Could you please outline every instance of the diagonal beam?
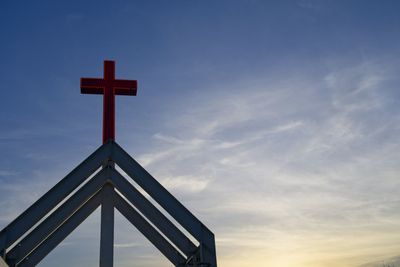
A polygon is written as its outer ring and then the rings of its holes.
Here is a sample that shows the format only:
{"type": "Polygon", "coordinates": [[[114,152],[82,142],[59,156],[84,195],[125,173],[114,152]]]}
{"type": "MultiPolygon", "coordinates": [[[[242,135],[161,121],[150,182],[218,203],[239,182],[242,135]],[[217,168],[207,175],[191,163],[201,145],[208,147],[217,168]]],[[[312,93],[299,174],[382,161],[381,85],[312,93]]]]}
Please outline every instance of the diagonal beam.
{"type": "Polygon", "coordinates": [[[167,259],[176,266],[184,264],[186,260],[160,233],[156,230],[132,207],[120,196],[115,192],[115,207],[151,242],[167,259]]]}
{"type": "Polygon", "coordinates": [[[2,257],[0,257],[0,267],[9,267],[9,265],[4,261],[2,257]]]}
{"type": "Polygon", "coordinates": [[[145,197],[115,169],[111,169],[111,179],[115,186],[118,191],[123,195],[148,219],[173,243],[188,257],[192,255],[196,251],[197,247],[162,213],[145,197]]]}
{"type": "Polygon", "coordinates": [[[112,157],[115,162],[140,186],[170,214],[191,234],[200,242],[203,258],[213,267],[217,266],[214,234],[203,224],[187,209],[150,174],[126,152],[116,143],[112,142],[113,145],[112,150],[112,157]]]}
{"type": "Polygon", "coordinates": [[[112,153],[112,157],[119,166],[140,186],[184,227],[197,239],[201,239],[202,235],[202,223],[187,209],[169,192],[150,174],[126,152],[121,148],[118,144],[114,143],[112,153]]]}
{"type": "Polygon", "coordinates": [[[91,179],[59,207],[31,232],[25,237],[12,249],[6,255],[7,262],[11,265],[19,262],[25,258],[31,251],[45,239],[78,209],[103,186],[106,180],[107,169],[103,169],[91,179]]]}
{"type": "Polygon", "coordinates": [[[3,251],[11,245],[32,227],[50,211],[61,201],[83,182],[95,171],[100,167],[104,160],[109,157],[112,143],[108,143],[103,145],[99,148],[86,159],[64,178],[20,215],[0,232],[0,252],[3,251]]]}
{"type": "Polygon", "coordinates": [[[24,260],[18,264],[18,267],[29,267],[37,265],[45,256],[49,253],[60,243],[96,209],[100,205],[101,201],[101,191],[99,191],[89,200],[77,211],[62,225],[55,231],[31,253],[24,260]]]}

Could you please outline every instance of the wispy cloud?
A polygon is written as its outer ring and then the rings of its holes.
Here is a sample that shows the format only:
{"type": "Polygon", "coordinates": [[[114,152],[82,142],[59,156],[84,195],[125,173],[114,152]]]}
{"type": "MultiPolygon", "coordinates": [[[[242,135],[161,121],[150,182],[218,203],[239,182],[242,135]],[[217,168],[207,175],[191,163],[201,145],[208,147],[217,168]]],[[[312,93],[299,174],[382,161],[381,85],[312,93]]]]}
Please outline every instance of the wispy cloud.
{"type": "Polygon", "coordinates": [[[133,243],[118,243],[114,244],[114,248],[131,248],[141,246],[141,244],[139,243],[135,243],[131,242],[133,243]]]}
{"type": "Polygon", "coordinates": [[[188,103],[184,115],[170,114],[165,131],[154,134],[151,149],[138,158],[167,188],[174,191],[202,217],[206,217],[217,235],[221,263],[231,266],[241,266],[246,261],[257,258],[270,265],[278,261],[280,266],[319,266],[336,266],[340,261],[345,266],[355,266],[380,255],[396,254],[395,240],[400,234],[393,225],[400,222],[400,216],[396,211],[400,206],[400,199],[395,192],[400,185],[396,174],[399,170],[396,163],[400,160],[398,153],[399,119],[398,110],[386,113],[391,104],[390,97],[393,91],[388,82],[394,76],[379,65],[362,63],[343,67],[312,77],[305,74],[290,78],[285,81],[246,83],[237,91],[227,90],[208,97],[196,98],[196,103],[188,103]],[[230,253],[244,253],[242,262],[231,258],[230,253]],[[389,227],[399,234],[387,234],[389,227]],[[287,257],[287,250],[293,250],[292,257],[287,257]],[[356,240],[352,237],[355,233],[360,237],[356,240]]]}
{"type": "Polygon", "coordinates": [[[14,176],[18,174],[18,172],[14,171],[4,170],[0,170],[0,177],[5,177],[14,176]]]}

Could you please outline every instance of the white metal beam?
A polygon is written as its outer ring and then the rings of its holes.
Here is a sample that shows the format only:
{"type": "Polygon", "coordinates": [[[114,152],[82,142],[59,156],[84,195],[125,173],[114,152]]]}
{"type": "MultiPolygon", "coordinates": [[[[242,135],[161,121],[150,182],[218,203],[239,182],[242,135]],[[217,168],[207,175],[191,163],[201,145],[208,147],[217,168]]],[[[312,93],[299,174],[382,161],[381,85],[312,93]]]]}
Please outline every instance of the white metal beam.
{"type": "Polygon", "coordinates": [[[52,213],[7,253],[6,260],[10,266],[13,266],[22,260],[38,245],[45,239],[78,209],[91,197],[102,188],[106,180],[106,170],[104,169],[98,173],[84,185],[73,195],[52,213]]]}
{"type": "Polygon", "coordinates": [[[117,190],[124,196],[148,219],[173,243],[188,257],[192,255],[196,251],[197,247],[161,212],[145,197],[129,182],[118,172],[114,168],[111,172],[111,178],[117,190]]]}
{"type": "Polygon", "coordinates": [[[104,160],[108,158],[110,154],[110,150],[113,145],[112,143],[107,143],[100,147],[64,178],[20,215],[0,232],[0,252],[3,252],[24,234],[66,197],[76,188],[101,166],[104,160]]]}
{"type": "Polygon", "coordinates": [[[210,264],[210,267],[215,267],[217,266],[214,234],[185,207],[168,191],[150,174],[126,152],[116,143],[112,142],[113,146],[112,149],[111,156],[118,166],[124,171],[158,203],[162,207],[193,236],[200,242],[202,255],[202,260],[210,264]]]}
{"type": "Polygon", "coordinates": [[[100,205],[101,201],[101,191],[97,193],[88,201],[55,231],[33,251],[23,261],[18,264],[18,267],[31,267],[36,265],[49,253],[60,243],[93,212],[100,205]]]}
{"type": "Polygon", "coordinates": [[[115,206],[121,213],[124,216],[160,251],[166,257],[176,266],[181,266],[185,263],[186,259],[158,232],[132,207],[121,197],[117,194],[115,194],[115,206]]]}

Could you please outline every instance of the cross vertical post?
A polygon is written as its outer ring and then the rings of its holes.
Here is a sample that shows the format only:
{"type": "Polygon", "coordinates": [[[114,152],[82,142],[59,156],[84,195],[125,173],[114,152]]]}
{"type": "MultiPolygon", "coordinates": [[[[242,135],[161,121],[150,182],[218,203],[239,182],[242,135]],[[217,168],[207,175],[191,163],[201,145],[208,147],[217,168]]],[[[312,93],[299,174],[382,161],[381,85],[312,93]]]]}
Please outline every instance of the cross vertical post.
{"type": "Polygon", "coordinates": [[[115,139],[115,96],[112,83],[115,79],[115,63],[112,61],[104,61],[104,72],[105,88],[103,94],[104,94],[103,101],[103,143],[110,139],[115,139]]]}

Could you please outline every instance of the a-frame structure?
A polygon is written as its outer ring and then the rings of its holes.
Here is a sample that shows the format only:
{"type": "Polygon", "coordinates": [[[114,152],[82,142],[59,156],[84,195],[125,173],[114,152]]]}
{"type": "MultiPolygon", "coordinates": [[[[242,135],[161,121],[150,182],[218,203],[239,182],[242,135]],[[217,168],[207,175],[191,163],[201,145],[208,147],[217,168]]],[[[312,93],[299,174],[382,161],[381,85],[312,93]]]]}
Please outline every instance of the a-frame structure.
{"type": "Polygon", "coordinates": [[[102,220],[101,225],[100,266],[104,267],[113,266],[113,239],[114,207],[123,215],[175,266],[205,266],[217,267],[214,234],[203,224],[170,193],[138,163],[114,141],[109,141],[99,148],[31,206],[0,232],[0,249],[3,262],[0,266],[35,266],[97,208],[101,205],[102,220]],[[119,167],[144,190],[185,229],[199,242],[197,246],[172,222],[158,209],[130,182],[119,172],[115,165],[119,167]]]}
{"type": "Polygon", "coordinates": [[[70,173],[12,222],[0,232],[0,267],[17,267],[35,266],[95,210],[101,205],[100,262],[100,267],[113,267],[114,228],[114,208],[118,209],[146,238],[154,244],[165,257],[175,266],[217,267],[215,242],[213,233],[204,225],[138,163],[115,142],[115,95],[136,95],[137,87],[137,80],[127,80],[115,79],[115,61],[105,60],[104,65],[104,78],[81,78],[81,93],[88,94],[103,94],[103,145],[99,148],[70,173]],[[141,193],[137,186],[141,188],[182,226],[198,243],[197,245],[187,236],[141,193]],[[136,187],[121,174],[116,165],[136,183],[136,187]]]}

